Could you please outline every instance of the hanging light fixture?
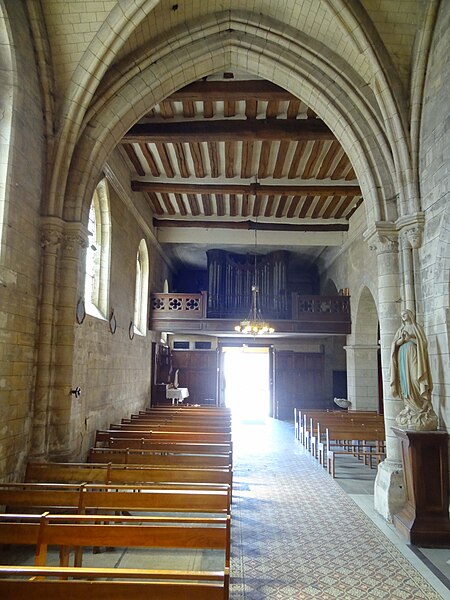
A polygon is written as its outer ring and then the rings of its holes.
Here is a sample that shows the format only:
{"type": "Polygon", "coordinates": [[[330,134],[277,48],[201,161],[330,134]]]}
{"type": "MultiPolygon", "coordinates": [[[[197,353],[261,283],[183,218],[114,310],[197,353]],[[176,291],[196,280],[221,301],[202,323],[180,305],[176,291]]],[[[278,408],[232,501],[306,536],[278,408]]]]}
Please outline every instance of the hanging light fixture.
{"type": "Polygon", "coordinates": [[[258,299],[259,287],[256,280],[257,278],[257,223],[255,220],[255,243],[254,262],[253,281],[251,289],[252,297],[251,309],[247,318],[234,327],[234,330],[239,333],[256,336],[259,335],[271,334],[275,331],[263,318],[258,305],[258,299]]]}

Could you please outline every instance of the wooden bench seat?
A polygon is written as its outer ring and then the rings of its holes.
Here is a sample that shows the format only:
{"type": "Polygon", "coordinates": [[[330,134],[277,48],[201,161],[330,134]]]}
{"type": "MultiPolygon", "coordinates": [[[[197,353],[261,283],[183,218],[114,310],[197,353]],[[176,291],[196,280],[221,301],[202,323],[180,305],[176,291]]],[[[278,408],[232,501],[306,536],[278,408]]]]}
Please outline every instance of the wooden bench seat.
{"type": "Polygon", "coordinates": [[[86,482],[104,484],[138,484],[161,483],[219,484],[232,485],[232,471],[230,466],[209,468],[195,468],[170,466],[169,468],[145,465],[129,465],[125,468],[121,465],[116,465],[109,463],[28,463],[25,478],[26,482],[54,482],[59,483],[80,482],[86,482]]]}
{"type": "Polygon", "coordinates": [[[161,422],[152,422],[151,424],[139,421],[140,420],[132,420],[128,423],[110,424],[109,429],[113,430],[117,429],[122,430],[151,431],[160,430],[170,432],[187,432],[224,433],[231,434],[231,427],[227,425],[217,426],[212,426],[208,424],[191,423],[187,424],[183,422],[161,422]]]}
{"type": "Polygon", "coordinates": [[[232,455],[231,451],[211,454],[203,453],[195,453],[195,451],[188,453],[172,449],[168,452],[161,452],[150,450],[135,450],[127,448],[123,449],[107,448],[91,448],[88,455],[88,462],[123,464],[160,465],[168,466],[171,465],[197,467],[216,467],[232,465],[232,455]]]}
{"type": "Polygon", "coordinates": [[[80,600],[104,598],[111,600],[122,600],[127,597],[136,600],[148,600],[153,597],[162,600],[228,600],[228,591],[229,569],[219,572],[208,573],[179,571],[175,573],[137,569],[107,569],[32,567],[8,567],[0,566],[0,597],[4,600],[62,600],[80,600]],[[201,581],[189,581],[191,575],[201,581]],[[182,581],[172,581],[176,577],[182,581]]]}
{"type": "MultiPolygon", "coordinates": [[[[49,558],[47,549],[52,545],[60,549],[59,557],[60,567],[68,567],[70,560],[70,551],[75,548],[73,572],[56,571],[57,575],[78,577],[85,572],[74,570],[82,567],[83,549],[87,547],[130,548],[186,549],[193,550],[218,550],[223,552],[223,572],[190,571],[155,571],[150,578],[171,581],[184,578],[192,581],[201,582],[206,580],[218,582],[223,594],[220,598],[228,598],[230,554],[230,517],[207,519],[144,517],[113,517],[109,515],[83,516],[52,515],[45,512],[43,515],[0,515],[0,544],[15,544],[35,546],[35,567],[46,567],[49,558]]],[[[130,575],[129,570],[114,569],[117,575],[111,575],[114,579],[130,575]]],[[[0,574],[1,578],[12,571],[12,567],[8,567],[0,574]]],[[[67,585],[66,592],[71,599],[71,587],[67,585]]],[[[146,576],[143,571],[140,577],[136,572],[135,577],[142,579],[146,576]]],[[[91,589],[89,597],[98,598],[91,589]]],[[[94,571],[86,569],[86,578],[94,571]]],[[[28,588],[31,597],[33,588],[28,588]]],[[[2,584],[5,591],[9,588],[2,584]]],[[[146,588],[149,595],[151,588],[146,588]]]]}
{"type": "Polygon", "coordinates": [[[17,509],[42,512],[42,510],[65,510],[81,513],[92,511],[126,511],[174,513],[208,513],[229,514],[231,500],[229,487],[215,490],[197,489],[171,489],[142,485],[70,484],[46,483],[17,483],[13,484],[0,484],[0,506],[5,506],[17,513],[17,509]]]}
{"type": "Polygon", "coordinates": [[[328,473],[334,478],[335,476],[335,466],[336,458],[343,455],[352,456],[363,457],[366,463],[371,467],[374,458],[380,460],[385,457],[385,429],[359,425],[354,427],[336,428],[338,427],[326,428],[326,457],[328,473]]]}
{"type": "Polygon", "coordinates": [[[213,444],[222,443],[231,443],[231,433],[214,433],[200,432],[178,431],[174,432],[158,430],[159,431],[119,430],[97,430],[95,438],[95,447],[99,444],[108,445],[111,438],[148,439],[153,441],[176,442],[213,443],[213,444]]]}
{"type": "Polygon", "coordinates": [[[326,437],[325,433],[326,427],[343,427],[347,426],[354,427],[369,425],[378,428],[384,428],[384,417],[376,412],[352,411],[343,415],[331,415],[311,416],[309,422],[309,428],[310,449],[311,453],[314,457],[319,459],[320,464],[323,464],[323,458],[326,441],[326,437]]]}

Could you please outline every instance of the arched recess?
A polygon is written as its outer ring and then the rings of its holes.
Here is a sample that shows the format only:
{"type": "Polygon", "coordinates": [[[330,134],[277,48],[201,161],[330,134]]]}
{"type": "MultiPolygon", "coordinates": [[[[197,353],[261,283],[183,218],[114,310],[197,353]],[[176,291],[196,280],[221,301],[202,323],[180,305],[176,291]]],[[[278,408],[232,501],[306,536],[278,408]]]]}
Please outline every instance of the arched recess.
{"type": "Polygon", "coordinates": [[[127,75],[127,69],[122,66],[123,76],[115,85],[113,94],[109,89],[104,90],[104,97],[97,99],[94,111],[90,112],[75,152],[70,170],[63,217],[70,220],[86,220],[86,208],[82,203],[92,190],[101,167],[126,131],[153,106],[178,89],[204,76],[223,70],[238,69],[272,81],[308,103],[333,131],[342,144],[354,167],[364,195],[368,223],[394,217],[390,200],[395,194],[394,165],[375,101],[361,92],[362,80],[355,74],[343,73],[343,65],[337,56],[331,58],[317,55],[317,42],[303,38],[286,42],[286,30],[270,31],[270,40],[259,22],[252,27],[247,23],[244,31],[241,23],[236,23],[236,29],[223,31],[215,29],[208,37],[208,29],[203,29],[203,36],[193,40],[191,32],[177,38],[172,45],[166,40],[161,48],[151,48],[152,63],[148,59],[132,69],[132,76],[127,75]]]}
{"type": "Polygon", "coordinates": [[[0,46],[2,50],[0,57],[0,70],[2,74],[2,84],[0,87],[0,102],[2,115],[0,121],[0,232],[0,265],[3,261],[4,251],[5,244],[4,232],[8,218],[9,158],[12,133],[13,106],[14,104],[14,75],[15,71],[11,49],[9,26],[8,18],[2,2],[0,4],[0,46]]]}
{"type": "Polygon", "coordinates": [[[380,398],[379,336],[378,315],[374,299],[369,289],[364,286],[357,297],[353,299],[355,309],[353,313],[353,343],[347,346],[347,369],[348,397],[352,402],[352,410],[378,410],[380,398]]]}

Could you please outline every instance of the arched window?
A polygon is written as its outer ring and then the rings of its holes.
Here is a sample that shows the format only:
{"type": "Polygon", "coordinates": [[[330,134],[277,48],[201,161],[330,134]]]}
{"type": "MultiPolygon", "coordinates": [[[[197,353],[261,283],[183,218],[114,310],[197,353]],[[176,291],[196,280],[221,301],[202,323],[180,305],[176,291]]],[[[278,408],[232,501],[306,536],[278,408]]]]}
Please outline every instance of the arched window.
{"type": "Polygon", "coordinates": [[[147,323],[148,289],[149,267],[148,251],[145,241],[141,240],[138,250],[136,260],[136,276],[135,291],[134,314],[134,323],[135,331],[142,335],[146,335],[147,323]]]}
{"type": "Polygon", "coordinates": [[[108,186],[105,178],[98,185],[94,193],[89,212],[88,229],[88,246],[86,254],[85,285],[85,298],[86,312],[101,318],[107,318],[108,308],[110,251],[110,243],[111,221],[110,216],[108,186]]]}

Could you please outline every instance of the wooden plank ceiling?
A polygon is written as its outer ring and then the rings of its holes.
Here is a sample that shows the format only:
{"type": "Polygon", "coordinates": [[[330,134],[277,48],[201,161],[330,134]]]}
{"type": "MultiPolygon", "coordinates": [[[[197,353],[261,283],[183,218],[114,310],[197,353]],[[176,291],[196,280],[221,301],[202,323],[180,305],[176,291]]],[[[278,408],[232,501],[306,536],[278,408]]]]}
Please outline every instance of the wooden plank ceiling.
{"type": "Polygon", "coordinates": [[[331,131],[308,106],[281,88],[261,79],[237,79],[230,72],[219,79],[198,81],[178,91],[157,105],[124,136],[122,143],[132,174],[131,189],[146,194],[155,216],[155,224],[162,225],[169,220],[213,224],[255,219],[260,223],[276,223],[278,228],[308,223],[326,225],[346,222],[362,201],[361,192],[353,169],[347,156],[331,131]]]}

